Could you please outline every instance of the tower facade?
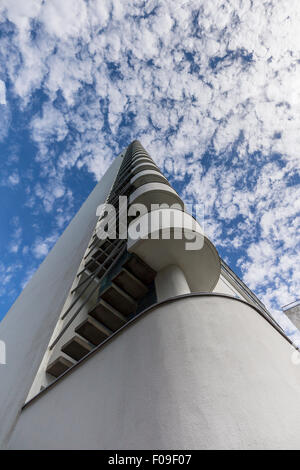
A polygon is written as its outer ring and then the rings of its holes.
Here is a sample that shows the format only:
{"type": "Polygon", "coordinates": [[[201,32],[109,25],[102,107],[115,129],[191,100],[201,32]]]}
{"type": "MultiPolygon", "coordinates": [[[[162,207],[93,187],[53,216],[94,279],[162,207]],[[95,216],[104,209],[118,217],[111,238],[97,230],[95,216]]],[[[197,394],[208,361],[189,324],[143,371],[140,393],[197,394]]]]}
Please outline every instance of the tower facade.
{"type": "Polygon", "coordinates": [[[284,313],[299,331],[300,325],[300,299],[297,299],[297,300],[282,307],[284,313]]]}
{"type": "Polygon", "coordinates": [[[0,401],[1,442],[4,448],[100,449],[275,448],[300,447],[300,372],[291,361],[292,345],[280,327],[257,298],[220,258],[213,244],[149,155],[138,141],[134,141],[118,156],[34,276],[0,325],[0,338],[7,344],[7,365],[0,368],[1,378],[0,401]]]}

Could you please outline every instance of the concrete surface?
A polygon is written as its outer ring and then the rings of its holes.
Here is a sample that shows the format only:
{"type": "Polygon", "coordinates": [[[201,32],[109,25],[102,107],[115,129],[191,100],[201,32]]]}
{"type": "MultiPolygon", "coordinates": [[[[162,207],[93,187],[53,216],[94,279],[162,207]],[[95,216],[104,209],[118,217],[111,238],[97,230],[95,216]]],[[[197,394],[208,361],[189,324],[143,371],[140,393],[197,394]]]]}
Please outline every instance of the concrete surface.
{"type": "Polygon", "coordinates": [[[287,449],[300,447],[300,368],[291,362],[292,347],[253,307],[233,298],[210,295],[182,298],[159,306],[140,318],[108,344],[30,405],[22,413],[9,442],[10,449],[215,449],[287,449]]]}

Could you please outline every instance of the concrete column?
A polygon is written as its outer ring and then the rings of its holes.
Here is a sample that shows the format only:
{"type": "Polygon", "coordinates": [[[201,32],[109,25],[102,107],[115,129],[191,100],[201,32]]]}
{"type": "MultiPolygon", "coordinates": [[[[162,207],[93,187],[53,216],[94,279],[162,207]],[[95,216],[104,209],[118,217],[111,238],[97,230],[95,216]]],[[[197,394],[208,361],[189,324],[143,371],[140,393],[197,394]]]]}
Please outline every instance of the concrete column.
{"type": "Polygon", "coordinates": [[[155,283],[157,296],[157,300],[160,301],[179,295],[186,294],[191,292],[186,279],[184,273],[178,266],[174,265],[169,265],[158,272],[155,279],[155,283]]]}

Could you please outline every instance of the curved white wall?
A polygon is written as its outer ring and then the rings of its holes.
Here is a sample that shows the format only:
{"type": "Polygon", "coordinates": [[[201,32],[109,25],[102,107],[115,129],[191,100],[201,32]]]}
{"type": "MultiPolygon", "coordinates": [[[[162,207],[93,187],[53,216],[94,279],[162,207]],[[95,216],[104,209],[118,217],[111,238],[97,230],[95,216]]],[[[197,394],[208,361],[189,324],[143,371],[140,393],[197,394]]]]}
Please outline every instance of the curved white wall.
{"type": "Polygon", "coordinates": [[[9,448],[136,449],[211,449],[300,448],[300,366],[294,366],[291,361],[292,346],[253,308],[235,298],[212,296],[185,297],[159,306],[137,320],[103,348],[23,411],[10,441],[9,448]]]}

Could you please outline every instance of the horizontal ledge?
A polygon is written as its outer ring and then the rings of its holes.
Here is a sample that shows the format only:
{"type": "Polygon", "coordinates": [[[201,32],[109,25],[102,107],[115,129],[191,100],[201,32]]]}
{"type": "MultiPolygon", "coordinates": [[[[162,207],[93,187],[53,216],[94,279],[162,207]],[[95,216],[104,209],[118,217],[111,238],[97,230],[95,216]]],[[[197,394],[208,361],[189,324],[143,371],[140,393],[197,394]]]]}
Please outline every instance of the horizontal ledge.
{"type": "Polygon", "coordinates": [[[148,183],[158,182],[162,182],[169,185],[167,179],[163,176],[159,170],[142,170],[131,178],[130,183],[135,189],[136,189],[141,186],[148,183]]]}
{"type": "Polygon", "coordinates": [[[142,185],[137,188],[130,194],[129,201],[129,205],[137,203],[142,203],[149,207],[153,204],[160,204],[167,203],[170,207],[174,204],[179,204],[183,209],[184,204],[176,191],[170,186],[164,182],[149,182],[142,185]]]}
{"type": "Polygon", "coordinates": [[[146,155],[139,155],[137,156],[132,158],[131,163],[133,165],[134,165],[138,162],[142,161],[143,160],[150,161],[154,163],[152,159],[150,159],[152,158],[146,155]]]}
{"type": "MultiPolygon", "coordinates": [[[[178,229],[182,231],[186,231],[201,235],[204,239],[205,235],[202,228],[196,219],[187,212],[186,213],[177,201],[172,205],[174,206],[153,208],[153,209],[139,216],[128,224],[128,236],[127,247],[143,240],[151,239],[151,235],[160,233],[166,230],[174,230],[178,229]],[[139,233],[139,238],[131,240],[130,233],[130,229],[137,226],[140,226],[139,233]]],[[[162,206],[166,203],[162,202],[158,206],[162,206]]]]}
{"type": "Polygon", "coordinates": [[[157,166],[153,163],[149,161],[150,162],[145,162],[147,161],[139,163],[138,164],[133,166],[130,170],[130,174],[133,176],[139,172],[143,170],[148,169],[159,170],[157,166]]]}
{"type": "Polygon", "coordinates": [[[245,304],[254,310],[268,322],[284,338],[295,350],[299,350],[289,337],[272,321],[271,317],[269,317],[261,310],[259,308],[243,299],[234,297],[228,294],[220,293],[196,292],[198,293],[190,293],[172,297],[156,303],[141,312],[131,319],[123,326],[117,330],[110,336],[100,344],[94,348],[85,356],[67,370],[50,384],[33,397],[26,403],[23,405],[22,410],[26,408],[55,386],[56,386],[58,382],[74,371],[78,367],[104,347],[108,343],[114,339],[126,329],[131,326],[142,317],[159,307],[166,304],[183,299],[195,297],[213,297],[230,299],[245,304]]]}

